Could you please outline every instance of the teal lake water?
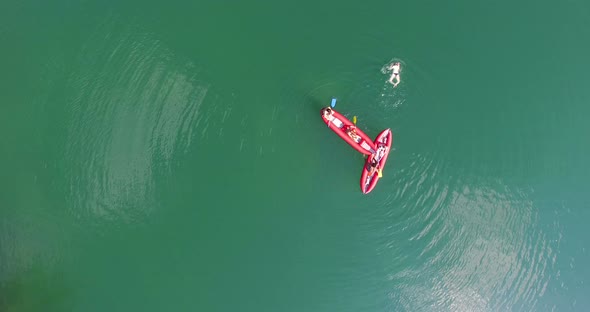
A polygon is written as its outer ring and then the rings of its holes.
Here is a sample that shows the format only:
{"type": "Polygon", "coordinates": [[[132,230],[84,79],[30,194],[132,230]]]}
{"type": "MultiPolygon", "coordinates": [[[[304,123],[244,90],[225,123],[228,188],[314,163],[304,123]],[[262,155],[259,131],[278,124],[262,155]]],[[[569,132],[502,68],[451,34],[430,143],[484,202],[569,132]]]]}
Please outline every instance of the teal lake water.
{"type": "Polygon", "coordinates": [[[3,0],[0,9],[0,311],[341,311],[588,311],[590,307],[589,201],[590,97],[587,58],[590,53],[590,2],[584,1],[551,2],[395,1],[251,1],[247,3],[215,1],[73,1],[3,0]],[[394,132],[394,145],[381,179],[371,194],[363,195],[358,187],[364,158],[328,129],[318,114],[336,96],[337,110],[350,118],[358,116],[358,126],[372,138],[387,127],[394,132]],[[393,89],[383,68],[395,60],[402,62],[401,85],[393,89]]]}

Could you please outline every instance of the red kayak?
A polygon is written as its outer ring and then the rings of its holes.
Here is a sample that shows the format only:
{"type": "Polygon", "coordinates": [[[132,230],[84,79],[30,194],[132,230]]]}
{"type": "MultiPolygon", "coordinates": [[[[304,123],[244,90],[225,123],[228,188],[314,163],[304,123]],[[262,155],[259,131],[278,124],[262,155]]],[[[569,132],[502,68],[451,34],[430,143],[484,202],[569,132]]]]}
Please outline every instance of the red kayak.
{"type": "Polygon", "coordinates": [[[359,152],[368,155],[372,155],[376,149],[374,144],[368,136],[354,125],[354,124],[345,117],[330,107],[321,109],[321,114],[322,118],[329,128],[330,128],[344,140],[359,152]]]}
{"type": "Polygon", "coordinates": [[[360,184],[363,194],[367,194],[373,190],[379,179],[388,157],[391,147],[393,139],[392,133],[390,129],[385,129],[379,134],[375,140],[376,152],[367,158],[361,177],[360,184]]]}

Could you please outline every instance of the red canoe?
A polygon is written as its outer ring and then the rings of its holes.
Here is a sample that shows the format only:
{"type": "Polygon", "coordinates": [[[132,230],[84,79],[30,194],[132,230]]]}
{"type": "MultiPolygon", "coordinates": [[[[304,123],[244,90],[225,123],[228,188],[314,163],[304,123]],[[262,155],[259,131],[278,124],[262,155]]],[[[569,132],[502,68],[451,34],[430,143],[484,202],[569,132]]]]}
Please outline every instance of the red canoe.
{"type": "Polygon", "coordinates": [[[361,153],[368,155],[374,154],[376,149],[374,144],[368,136],[354,125],[354,124],[345,117],[330,107],[321,109],[321,114],[322,118],[329,128],[330,128],[344,140],[354,148],[361,153]],[[325,112],[330,109],[332,113],[331,115],[325,112]],[[348,134],[352,131],[351,135],[348,134]]]}
{"type": "Polygon", "coordinates": [[[382,172],[388,157],[391,147],[393,139],[392,133],[390,129],[385,129],[375,138],[376,153],[368,157],[364,166],[360,182],[361,189],[364,194],[367,194],[373,190],[379,179],[379,171],[382,172]],[[372,170],[372,164],[376,163],[375,169],[372,170]]]}

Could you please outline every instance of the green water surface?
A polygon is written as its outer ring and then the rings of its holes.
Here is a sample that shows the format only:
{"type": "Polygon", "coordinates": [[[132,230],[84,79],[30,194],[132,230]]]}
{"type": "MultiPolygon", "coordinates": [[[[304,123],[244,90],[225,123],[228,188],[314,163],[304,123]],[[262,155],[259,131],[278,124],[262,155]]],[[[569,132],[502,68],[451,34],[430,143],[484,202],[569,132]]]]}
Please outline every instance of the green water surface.
{"type": "Polygon", "coordinates": [[[589,309],[588,207],[590,82],[586,61],[590,51],[590,3],[583,1],[554,2],[392,1],[192,1],[73,1],[3,0],[0,5],[0,311],[12,311],[584,311],[589,309]],[[333,96],[338,98],[336,109],[350,118],[358,116],[358,126],[372,138],[387,127],[394,132],[394,145],[382,178],[371,195],[363,195],[358,184],[364,159],[327,128],[318,114],[333,96]],[[384,69],[393,60],[402,62],[401,84],[393,90],[384,69]]]}

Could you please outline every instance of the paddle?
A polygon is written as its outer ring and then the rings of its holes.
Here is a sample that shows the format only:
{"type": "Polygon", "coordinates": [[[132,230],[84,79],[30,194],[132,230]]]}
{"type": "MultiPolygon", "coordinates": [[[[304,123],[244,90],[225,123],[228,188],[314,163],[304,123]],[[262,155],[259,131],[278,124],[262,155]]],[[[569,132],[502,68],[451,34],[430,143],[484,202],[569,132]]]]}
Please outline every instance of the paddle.
{"type": "Polygon", "coordinates": [[[378,177],[381,178],[382,176],[382,170],[381,169],[377,169],[378,177]]]}
{"type": "Polygon", "coordinates": [[[357,120],[357,116],[353,116],[353,124],[356,125],[357,120]]]}

